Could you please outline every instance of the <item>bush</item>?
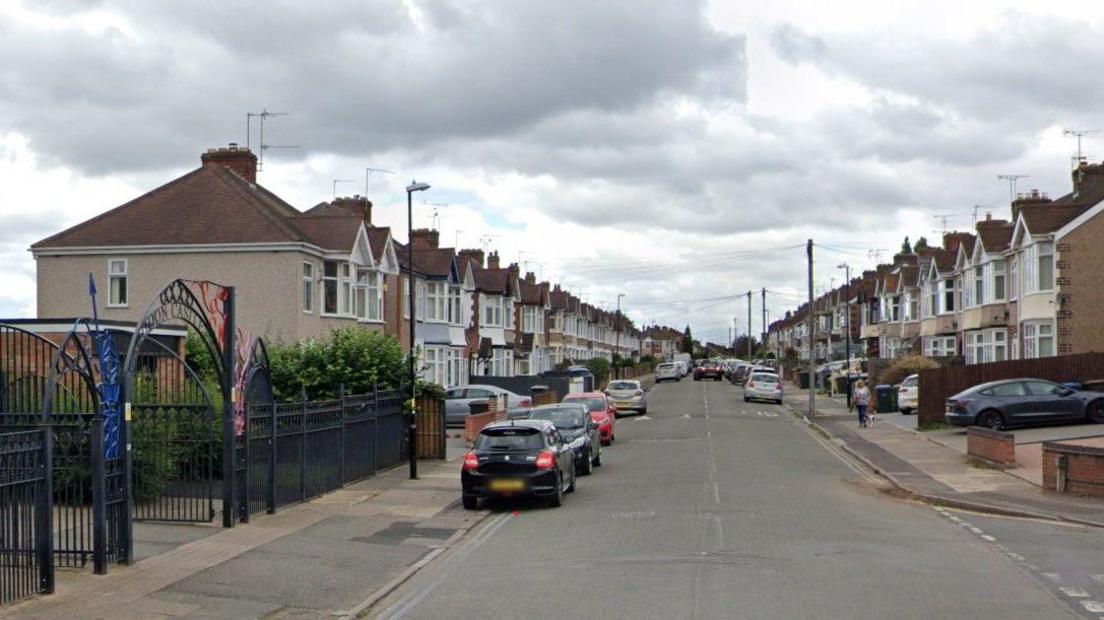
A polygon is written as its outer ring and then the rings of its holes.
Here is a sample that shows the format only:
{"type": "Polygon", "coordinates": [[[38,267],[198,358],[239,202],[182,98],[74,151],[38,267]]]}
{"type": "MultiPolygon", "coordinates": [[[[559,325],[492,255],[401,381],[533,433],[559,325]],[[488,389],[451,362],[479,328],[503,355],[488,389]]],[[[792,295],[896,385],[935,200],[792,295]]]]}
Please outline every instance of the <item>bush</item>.
{"type": "Polygon", "coordinates": [[[910,355],[895,360],[891,366],[882,373],[877,380],[881,384],[897,385],[910,375],[915,374],[924,369],[940,368],[940,364],[932,359],[917,355],[910,355]]]}
{"type": "Polygon", "coordinates": [[[603,358],[594,358],[587,361],[586,366],[595,378],[595,389],[601,389],[605,387],[610,375],[611,365],[609,361],[603,358]]]}
{"type": "Polygon", "coordinates": [[[286,402],[299,400],[303,391],[312,399],[330,399],[339,397],[343,386],[346,394],[362,394],[371,392],[373,388],[390,389],[399,387],[407,373],[408,361],[398,341],[391,336],[354,327],[332,331],[326,340],[312,340],[291,344],[275,344],[268,347],[271,374],[275,396],[280,401],[286,402]]]}

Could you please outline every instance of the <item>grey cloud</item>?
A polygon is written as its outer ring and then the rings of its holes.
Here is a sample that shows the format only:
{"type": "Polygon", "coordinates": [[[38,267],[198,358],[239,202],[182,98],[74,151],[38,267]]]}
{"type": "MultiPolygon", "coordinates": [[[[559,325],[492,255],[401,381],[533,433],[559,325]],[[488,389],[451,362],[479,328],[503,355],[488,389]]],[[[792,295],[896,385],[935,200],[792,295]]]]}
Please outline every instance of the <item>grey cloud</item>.
{"type": "Polygon", "coordinates": [[[744,38],[716,31],[703,20],[701,3],[664,4],[644,11],[634,2],[502,3],[487,11],[483,3],[432,2],[419,5],[429,17],[424,33],[415,28],[402,1],[308,5],[286,1],[247,12],[222,3],[133,2],[123,8],[139,33],[136,38],[115,30],[91,35],[76,29],[53,33],[45,44],[42,32],[18,30],[8,23],[0,48],[10,67],[0,78],[0,120],[28,135],[37,152],[93,173],[166,166],[193,159],[204,146],[241,138],[243,114],[264,106],[293,113],[272,124],[269,142],[303,144],[300,153],[353,153],[394,148],[422,148],[450,138],[508,137],[560,114],[587,110],[630,111],[653,105],[658,97],[687,96],[707,101],[744,99],[744,38]]]}

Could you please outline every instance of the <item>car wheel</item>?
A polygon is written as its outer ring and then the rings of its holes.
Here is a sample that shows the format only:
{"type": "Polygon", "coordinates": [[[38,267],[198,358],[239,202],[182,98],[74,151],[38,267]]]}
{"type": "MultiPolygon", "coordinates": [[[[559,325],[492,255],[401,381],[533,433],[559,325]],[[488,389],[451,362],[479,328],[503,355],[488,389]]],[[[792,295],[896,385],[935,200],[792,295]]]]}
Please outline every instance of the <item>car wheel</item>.
{"type": "Polygon", "coordinates": [[[743,399],[745,403],[750,402],[750,398],[746,396],[743,399]]]}
{"type": "Polygon", "coordinates": [[[462,495],[462,504],[464,509],[469,510],[477,510],[479,501],[478,497],[474,496],[466,495],[462,495]]]}
{"type": "Polygon", "coordinates": [[[576,489],[577,475],[573,468],[572,476],[570,484],[567,488],[565,493],[574,493],[576,489]]]}
{"type": "Polygon", "coordinates": [[[995,410],[986,410],[978,415],[978,426],[982,426],[999,432],[1005,428],[1005,421],[1003,415],[999,412],[995,410]]]}
{"type": "Polygon", "coordinates": [[[1098,400],[1090,403],[1087,410],[1087,417],[1090,422],[1095,423],[1104,423],[1104,400],[1098,400]]]}
{"type": "Polygon", "coordinates": [[[591,474],[593,470],[593,460],[589,453],[584,460],[581,469],[580,474],[585,476],[591,474]]]}
{"type": "Polygon", "coordinates": [[[901,409],[900,412],[903,415],[911,415],[913,410],[905,408],[907,409],[901,409]]]}
{"type": "Polygon", "coordinates": [[[551,507],[561,507],[563,498],[562,474],[557,476],[554,494],[549,497],[548,504],[551,507]]]}
{"type": "Polygon", "coordinates": [[[647,415],[647,408],[644,408],[640,410],[640,415],[647,415]]]}

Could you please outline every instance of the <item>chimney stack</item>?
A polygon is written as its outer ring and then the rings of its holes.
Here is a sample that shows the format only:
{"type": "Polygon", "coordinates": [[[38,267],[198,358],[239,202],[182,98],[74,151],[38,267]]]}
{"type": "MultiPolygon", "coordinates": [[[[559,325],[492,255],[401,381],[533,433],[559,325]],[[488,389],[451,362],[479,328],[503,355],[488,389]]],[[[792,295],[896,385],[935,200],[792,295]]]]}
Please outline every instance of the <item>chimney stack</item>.
{"type": "Polygon", "coordinates": [[[478,268],[484,268],[484,253],[482,249],[463,249],[458,252],[458,254],[462,260],[467,259],[475,262],[478,268]]]}
{"type": "Polygon", "coordinates": [[[500,259],[499,255],[497,251],[492,251],[487,258],[487,269],[500,269],[500,259]]]}
{"type": "Polygon", "coordinates": [[[362,218],[366,226],[372,226],[371,219],[371,214],[372,204],[367,197],[363,197],[358,194],[350,197],[338,197],[331,202],[332,206],[340,208],[347,211],[352,214],[362,218]]]}
{"type": "Polygon", "coordinates": [[[250,183],[256,183],[257,157],[247,148],[239,147],[237,143],[230,142],[227,148],[211,148],[201,155],[201,162],[204,166],[210,163],[220,165],[236,173],[250,183]]]}
{"type": "Polygon", "coordinates": [[[524,279],[527,283],[532,284],[536,284],[536,277],[535,273],[531,272],[527,272],[524,279]]]}
{"type": "MultiPolygon", "coordinates": [[[[1018,198],[1011,203],[1011,209],[1012,221],[1015,222],[1018,218],[1019,213],[1024,206],[1046,204],[1052,201],[1045,192],[1041,192],[1037,189],[1033,189],[1029,192],[1021,193],[1016,197],[1018,198]]],[[[1075,170],[1075,192],[1080,186],[1077,177],[1078,172],[1075,170]]]]}
{"type": "Polygon", "coordinates": [[[431,229],[414,229],[412,232],[412,241],[414,250],[437,249],[439,245],[439,231],[431,229]]]}

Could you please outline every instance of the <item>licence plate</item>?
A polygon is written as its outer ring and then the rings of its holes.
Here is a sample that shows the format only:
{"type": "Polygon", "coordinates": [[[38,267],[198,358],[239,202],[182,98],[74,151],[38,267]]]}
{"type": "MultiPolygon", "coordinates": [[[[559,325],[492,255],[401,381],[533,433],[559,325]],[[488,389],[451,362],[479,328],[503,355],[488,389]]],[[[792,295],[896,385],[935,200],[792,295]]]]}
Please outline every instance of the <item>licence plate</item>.
{"type": "Polygon", "coordinates": [[[499,479],[490,481],[488,486],[491,491],[512,492],[521,491],[525,489],[525,484],[523,480],[515,479],[499,479]]]}
{"type": "Polygon", "coordinates": [[[615,401],[614,404],[618,407],[627,407],[632,405],[632,401],[615,401]]]}

